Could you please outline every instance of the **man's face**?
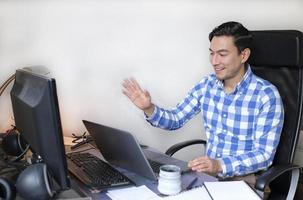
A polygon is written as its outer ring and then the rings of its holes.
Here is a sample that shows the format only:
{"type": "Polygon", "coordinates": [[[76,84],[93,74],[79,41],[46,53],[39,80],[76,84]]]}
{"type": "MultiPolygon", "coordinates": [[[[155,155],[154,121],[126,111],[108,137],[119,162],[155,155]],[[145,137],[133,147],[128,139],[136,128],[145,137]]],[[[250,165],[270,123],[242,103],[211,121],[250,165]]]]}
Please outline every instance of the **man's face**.
{"type": "Polygon", "coordinates": [[[227,81],[233,81],[231,80],[239,81],[241,80],[245,73],[244,64],[245,62],[243,52],[239,53],[239,52],[233,41],[233,37],[229,36],[216,36],[211,40],[209,49],[210,51],[210,61],[214,69],[217,79],[227,81]]]}

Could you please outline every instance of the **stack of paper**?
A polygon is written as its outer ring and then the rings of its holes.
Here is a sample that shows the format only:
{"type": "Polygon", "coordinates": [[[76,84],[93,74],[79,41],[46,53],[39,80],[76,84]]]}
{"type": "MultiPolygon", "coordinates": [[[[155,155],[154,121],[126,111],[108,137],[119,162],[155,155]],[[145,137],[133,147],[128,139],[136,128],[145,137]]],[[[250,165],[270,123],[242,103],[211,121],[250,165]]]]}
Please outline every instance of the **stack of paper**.
{"type": "Polygon", "coordinates": [[[107,194],[112,200],[148,200],[152,199],[155,200],[162,199],[144,185],[143,186],[137,187],[130,187],[121,189],[113,190],[108,191],[107,194]]]}
{"type": "Polygon", "coordinates": [[[242,199],[249,200],[260,200],[261,198],[252,189],[248,184],[243,181],[222,181],[220,182],[204,182],[204,185],[207,190],[212,198],[212,199],[217,200],[244,200],[242,199]]]}
{"type": "MultiPolygon", "coordinates": [[[[212,199],[209,195],[206,189],[202,185],[202,187],[195,188],[187,191],[182,192],[176,195],[165,197],[164,197],[160,200],[212,200],[212,199]]],[[[154,200],[153,198],[152,200],[154,200]]]]}

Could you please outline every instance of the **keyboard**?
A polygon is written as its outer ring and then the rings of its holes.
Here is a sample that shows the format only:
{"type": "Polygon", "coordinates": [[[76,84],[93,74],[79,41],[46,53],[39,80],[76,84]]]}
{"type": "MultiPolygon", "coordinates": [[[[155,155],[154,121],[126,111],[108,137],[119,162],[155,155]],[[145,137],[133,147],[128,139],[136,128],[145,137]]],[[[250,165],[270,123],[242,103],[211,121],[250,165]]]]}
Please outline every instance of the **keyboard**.
{"type": "MultiPolygon", "coordinates": [[[[162,165],[166,165],[164,164],[153,160],[147,159],[153,171],[154,172],[159,174],[160,170],[160,168],[162,165]]],[[[189,168],[181,170],[181,174],[184,174],[190,172],[190,169],[189,168]]]]}
{"type": "Polygon", "coordinates": [[[158,173],[160,172],[160,167],[163,165],[165,164],[163,164],[153,160],[147,159],[153,171],[153,172],[158,173]]]}
{"type": "Polygon", "coordinates": [[[87,186],[94,189],[100,189],[100,190],[109,188],[133,185],[132,181],[110,165],[99,158],[91,154],[87,153],[71,153],[66,155],[67,161],[68,169],[70,173],[71,173],[82,182],[87,186]]]}

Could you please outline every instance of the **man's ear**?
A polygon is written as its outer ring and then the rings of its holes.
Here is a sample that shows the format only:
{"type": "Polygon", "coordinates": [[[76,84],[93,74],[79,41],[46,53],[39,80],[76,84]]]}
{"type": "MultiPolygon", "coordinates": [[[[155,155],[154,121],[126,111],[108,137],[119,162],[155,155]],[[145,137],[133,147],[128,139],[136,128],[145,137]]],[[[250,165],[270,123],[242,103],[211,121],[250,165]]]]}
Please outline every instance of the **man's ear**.
{"type": "Polygon", "coordinates": [[[241,53],[242,55],[242,59],[241,63],[245,63],[247,61],[249,57],[251,52],[249,48],[245,48],[241,53]]]}

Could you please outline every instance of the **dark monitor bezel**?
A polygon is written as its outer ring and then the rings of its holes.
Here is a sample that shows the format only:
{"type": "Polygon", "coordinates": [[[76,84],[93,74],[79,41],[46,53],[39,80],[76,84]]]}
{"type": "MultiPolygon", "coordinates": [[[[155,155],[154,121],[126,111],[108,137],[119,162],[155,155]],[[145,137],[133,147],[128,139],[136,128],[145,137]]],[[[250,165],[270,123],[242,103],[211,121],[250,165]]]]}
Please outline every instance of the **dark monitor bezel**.
{"type": "Polygon", "coordinates": [[[55,79],[47,76],[28,71],[29,70],[20,69],[16,71],[14,84],[11,93],[11,97],[13,110],[16,126],[19,131],[21,136],[30,146],[30,148],[35,155],[41,156],[43,162],[45,163],[50,174],[58,184],[61,190],[65,190],[70,188],[70,182],[67,167],[61,122],[57,92],[55,79]]]}

